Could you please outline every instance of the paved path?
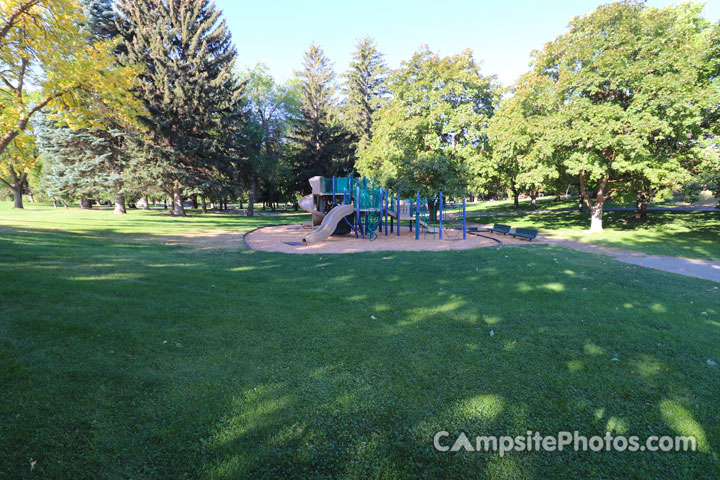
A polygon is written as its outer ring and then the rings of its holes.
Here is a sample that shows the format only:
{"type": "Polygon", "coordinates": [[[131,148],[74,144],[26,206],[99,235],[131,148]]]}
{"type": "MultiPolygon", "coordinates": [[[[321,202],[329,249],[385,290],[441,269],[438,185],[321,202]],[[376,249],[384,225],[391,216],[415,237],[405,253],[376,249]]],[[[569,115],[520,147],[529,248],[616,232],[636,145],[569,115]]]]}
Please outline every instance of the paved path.
{"type": "Polygon", "coordinates": [[[552,238],[544,237],[544,242],[576,250],[607,255],[619,261],[678,274],[706,279],[720,283],[720,261],[713,261],[680,257],[646,255],[641,252],[610,247],[576,241],[568,239],[552,238]]]}

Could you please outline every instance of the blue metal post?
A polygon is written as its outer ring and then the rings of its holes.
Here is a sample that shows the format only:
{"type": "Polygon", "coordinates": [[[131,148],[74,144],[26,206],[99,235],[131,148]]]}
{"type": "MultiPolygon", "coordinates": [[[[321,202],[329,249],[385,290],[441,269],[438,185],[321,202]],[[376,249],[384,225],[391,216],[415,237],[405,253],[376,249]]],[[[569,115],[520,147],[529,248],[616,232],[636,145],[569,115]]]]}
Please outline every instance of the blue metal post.
{"type": "Polygon", "coordinates": [[[419,192],[417,192],[416,201],[416,222],[415,239],[419,241],[419,228],[420,200],[420,196],[419,192]]]}
{"type": "Polygon", "coordinates": [[[336,178],[334,175],[332,178],[333,197],[333,203],[335,206],[336,202],[336,178]]]}
{"type": "Polygon", "coordinates": [[[356,230],[355,235],[356,233],[356,239],[358,236],[358,229],[360,229],[362,233],[361,227],[360,216],[360,189],[359,184],[356,188],[356,230]]]}
{"type": "Polygon", "coordinates": [[[384,194],[383,196],[383,191],[382,187],[379,187],[379,230],[381,233],[383,229],[382,216],[382,209],[384,194]]]}
{"type": "Polygon", "coordinates": [[[388,234],[388,197],[387,192],[386,192],[384,200],[384,220],[385,226],[384,231],[386,237],[388,234]]]}
{"type": "Polygon", "coordinates": [[[408,214],[409,220],[409,231],[412,232],[413,230],[413,213],[415,210],[414,204],[414,199],[408,199],[409,203],[409,216],[408,214]]]}
{"type": "Polygon", "coordinates": [[[400,230],[401,226],[400,219],[400,201],[399,194],[397,194],[396,197],[396,202],[395,209],[397,217],[397,236],[400,236],[400,230]]]}
{"type": "Polygon", "coordinates": [[[442,192],[440,192],[439,197],[439,240],[442,240],[443,217],[443,196],[442,192]]]}
{"type": "Polygon", "coordinates": [[[463,197],[462,206],[463,222],[462,226],[463,232],[463,240],[467,239],[466,234],[466,199],[464,198],[463,197]]]}

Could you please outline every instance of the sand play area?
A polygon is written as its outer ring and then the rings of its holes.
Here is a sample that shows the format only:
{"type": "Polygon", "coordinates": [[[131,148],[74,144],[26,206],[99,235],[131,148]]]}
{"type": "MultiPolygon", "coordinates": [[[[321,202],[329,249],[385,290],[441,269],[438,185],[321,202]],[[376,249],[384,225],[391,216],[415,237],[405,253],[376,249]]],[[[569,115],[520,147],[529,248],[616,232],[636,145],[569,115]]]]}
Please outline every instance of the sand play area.
{"type": "Polygon", "coordinates": [[[446,230],[443,234],[443,240],[439,240],[437,235],[426,235],[421,231],[419,240],[415,240],[415,232],[410,232],[407,226],[402,226],[401,233],[398,237],[396,231],[387,235],[380,232],[375,240],[356,238],[354,234],[350,234],[342,236],[331,236],[325,241],[308,245],[302,243],[302,237],[311,231],[299,225],[266,226],[250,232],[245,236],[245,240],[250,248],[260,250],[301,254],[350,253],[373,251],[426,251],[455,250],[499,246],[499,245],[536,243],[516,239],[512,237],[481,232],[478,234],[468,233],[466,241],[462,239],[462,233],[457,230],[446,230]]]}

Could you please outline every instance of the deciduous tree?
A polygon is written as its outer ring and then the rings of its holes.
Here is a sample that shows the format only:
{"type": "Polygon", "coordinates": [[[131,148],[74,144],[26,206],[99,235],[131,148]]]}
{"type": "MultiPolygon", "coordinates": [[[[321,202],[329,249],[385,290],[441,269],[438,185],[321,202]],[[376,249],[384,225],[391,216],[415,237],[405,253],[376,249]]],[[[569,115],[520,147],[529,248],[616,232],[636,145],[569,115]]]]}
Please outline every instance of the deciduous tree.
{"type": "Polygon", "coordinates": [[[467,191],[470,166],[487,160],[489,143],[487,128],[499,100],[499,88],[493,77],[483,76],[470,51],[452,57],[441,57],[424,47],[398,69],[388,81],[388,89],[392,96],[390,103],[375,114],[372,141],[361,153],[357,164],[359,172],[377,179],[404,195],[413,195],[418,191],[424,196],[433,197],[442,190],[447,196],[461,196],[467,191]]]}
{"type": "MultiPolygon", "coordinates": [[[[3,152],[28,129],[32,116],[44,108],[56,113],[57,117],[75,125],[92,123],[99,113],[99,108],[116,116],[130,116],[135,102],[126,93],[135,71],[134,66],[118,67],[113,56],[114,43],[108,40],[92,41],[83,25],[85,20],[81,6],[73,0],[6,0],[0,4],[0,114],[0,162],[9,161],[14,155],[2,156],[3,152]],[[106,99],[100,107],[92,100],[97,97],[106,99]]],[[[10,175],[23,176],[21,171],[13,171],[10,175]]],[[[5,163],[4,169],[14,169],[9,163],[5,163]]],[[[20,144],[27,144],[26,140],[20,140],[20,144]]]]}
{"type": "Polygon", "coordinates": [[[602,6],[590,14],[573,19],[567,32],[535,54],[534,73],[549,85],[555,101],[544,136],[556,150],[564,150],[563,161],[569,172],[579,176],[581,195],[591,211],[590,232],[602,231],[603,206],[607,198],[626,199],[634,197],[645,203],[653,196],[666,192],[687,178],[699,152],[698,136],[704,115],[709,107],[720,102],[707,77],[702,74],[705,52],[704,47],[710,24],[700,14],[702,5],[686,4],[661,9],[646,7],[639,1],[624,1],[602,6]]]}

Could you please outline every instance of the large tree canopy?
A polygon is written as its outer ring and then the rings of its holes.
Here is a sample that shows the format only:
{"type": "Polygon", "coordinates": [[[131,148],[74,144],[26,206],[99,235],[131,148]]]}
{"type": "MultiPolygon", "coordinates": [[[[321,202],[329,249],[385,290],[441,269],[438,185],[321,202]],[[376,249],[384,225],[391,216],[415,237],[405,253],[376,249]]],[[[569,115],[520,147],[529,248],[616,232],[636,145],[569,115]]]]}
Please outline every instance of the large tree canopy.
{"type": "MultiPolygon", "coordinates": [[[[13,169],[11,176],[21,176],[22,172],[14,170],[16,162],[9,163],[14,155],[3,156],[4,152],[14,140],[29,128],[31,117],[46,107],[55,113],[55,117],[75,126],[91,123],[97,119],[109,117],[129,119],[134,113],[136,104],[127,91],[136,71],[135,66],[118,67],[113,56],[114,41],[94,38],[85,26],[85,18],[80,3],[69,0],[8,0],[0,3],[0,113],[0,162],[5,162],[4,170],[13,169]],[[102,102],[96,102],[95,98],[103,98],[102,102]]],[[[22,208],[21,200],[16,206],[22,208]]]]}
{"type": "Polygon", "coordinates": [[[247,121],[243,130],[243,141],[248,162],[248,170],[245,176],[250,188],[250,197],[248,203],[247,216],[253,216],[253,205],[258,193],[261,200],[273,203],[278,201],[291,181],[290,167],[285,160],[289,152],[288,138],[299,117],[300,94],[296,85],[291,82],[283,85],[276,83],[264,64],[259,64],[241,75],[241,81],[246,82],[245,93],[245,114],[247,121]]]}
{"type": "Polygon", "coordinates": [[[700,16],[701,4],[686,4],[662,9],[648,8],[635,0],[604,5],[592,13],[572,20],[569,31],[536,53],[533,72],[538,82],[550,88],[553,102],[548,108],[549,125],[543,132],[543,138],[554,150],[563,152],[563,161],[569,172],[579,176],[581,193],[592,212],[591,231],[601,231],[604,201],[610,196],[617,198],[636,196],[645,200],[677,185],[689,177],[690,170],[699,153],[702,120],[708,109],[719,102],[717,91],[712,90],[708,77],[703,75],[710,24],[700,16]]]}
{"type": "Polygon", "coordinates": [[[404,195],[413,195],[418,191],[424,196],[433,196],[441,191],[451,196],[463,195],[466,191],[471,163],[484,161],[488,154],[487,126],[499,100],[499,88],[492,77],[483,76],[470,51],[452,57],[441,57],[424,47],[388,79],[388,89],[392,97],[389,105],[376,113],[372,140],[366,149],[361,151],[357,167],[362,174],[374,177],[404,195]]]}
{"type": "MultiPolygon", "coordinates": [[[[520,79],[511,96],[505,99],[491,121],[488,133],[492,150],[492,161],[477,168],[474,173],[481,179],[489,180],[492,185],[509,189],[513,195],[515,208],[519,206],[518,197],[523,192],[528,192],[534,204],[539,191],[546,185],[559,177],[558,158],[557,152],[544,139],[544,132],[549,128],[547,115],[549,106],[552,102],[549,96],[547,81],[544,86],[542,80],[530,72],[520,79]]],[[[482,182],[476,182],[482,187],[482,182]]]]}

